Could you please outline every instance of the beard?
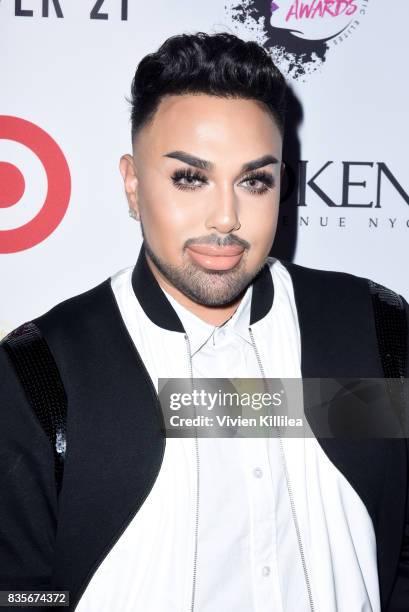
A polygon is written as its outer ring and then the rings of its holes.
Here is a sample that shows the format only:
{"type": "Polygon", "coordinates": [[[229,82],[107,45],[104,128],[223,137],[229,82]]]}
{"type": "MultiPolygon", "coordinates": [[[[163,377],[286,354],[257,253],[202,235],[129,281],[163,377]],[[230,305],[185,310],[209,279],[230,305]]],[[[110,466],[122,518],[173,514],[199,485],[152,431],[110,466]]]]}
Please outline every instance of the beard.
{"type": "MultiPolygon", "coordinates": [[[[251,273],[245,270],[245,253],[239,263],[233,269],[221,270],[208,270],[191,261],[187,261],[179,266],[168,264],[154,253],[147,240],[141,222],[141,229],[144,242],[144,248],[146,253],[166,280],[177,289],[193,301],[204,306],[224,306],[230,304],[244,292],[257,275],[266,262],[264,260],[257,270],[251,273]]],[[[226,242],[222,244],[238,244],[237,239],[233,239],[229,235],[230,242],[226,242]]]]}

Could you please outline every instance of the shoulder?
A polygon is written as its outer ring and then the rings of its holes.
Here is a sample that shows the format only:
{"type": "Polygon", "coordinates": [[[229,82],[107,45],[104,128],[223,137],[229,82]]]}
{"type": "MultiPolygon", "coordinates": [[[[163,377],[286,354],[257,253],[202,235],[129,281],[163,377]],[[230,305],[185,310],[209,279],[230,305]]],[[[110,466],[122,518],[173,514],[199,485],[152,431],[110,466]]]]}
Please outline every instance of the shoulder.
{"type": "Polygon", "coordinates": [[[313,287],[336,286],[340,287],[345,286],[361,286],[368,285],[369,279],[365,277],[358,276],[353,273],[333,270],[318,269],[305,266],[284,260],[275,260],[285,268],[290,275],[292,279],[301,285],[311,286],[311,282],[313,287]]]}
{"type": "Polygon", "coordinates": [[[60,302],[43,314],[31,320],[42,329],[46,330],[63,325],[68,333],[70,330],[71,326],[80,327],[83,325],[88,325],[94,316],[99,317],[103,315],[109,305],[112,293],[110,286],[110,277],[97,285],[79,294],[73,296],[60,302]]]}
{"type": "Polygon", "coordinates": [[[328,299],[346,301],[351,304],[360,300],[365,303],[372,300],[374,296],[380,295],[386,300],[394,301],[403,307],[408,309],[408,305],[404,297],[397,292],[388,287],[383,285],[372,278],[361,276],[348,272],[329,270],[317,269],[300,265],[284,260],[275,260],[287,271],[298,291],[304,294],[308,293],[313,298],[328,299]]]}
{"type": "Polygon", "coordinates": [[[32,374],[38,371],[42,374],[49,371],[50,363],[53,370],[58,373],[68,397],[74,397],[82,380],[84,391],[94,381],[94,388],[100,390],[103,384],[111,380],[114,371],[119,378],[126,369],[128,363],[134,363],[136,357],[133,345],[117,305],[109,277],[98,285],[58,303],[48,311],[12,330],[0,343],[0,368],[4,367],[3,372],[7,382],[0,380],[0,405],[2,395],[10,385],[8,395],[10,399],[18,392],[21,396],[21,389],[16,391],[22,380],[31,379],[36,385],[37,377],[32,374]],[[23,377],[19,365],[24,367],[23,377]]]}
{"type": "Polygon", "coordinates": [[[304,266],[283,260],[277,260],[273,265],[278,264],[286,270],[292,283],[299,316],[303,325],[310,330],[312,335],[317,337],[321,329],[330,330],[338,330],[339,333],[346,334],[358,342],[366,342],[368,337],[377,337],[393,331],[409,345],[409,306],[404,297],[397,292],[373,279],[346,272],[316,269],[304,266]]]}
{"type": "Polygon", "coordinates": [[[34,330],[54,345],[64,346],[68,342],[74,342],[78,339],[84,338],[102,327],[109,325],[109,321],[115,311],[114,306],[114,298],[109,277],[97,285],[85,291],[70,297],[56,304],[52,308],[40,315],[20,325],[8,333],[0,342],[0,348],[3,349],[12,342],[28,342],[30,338],[30,330],[34,330]]]}

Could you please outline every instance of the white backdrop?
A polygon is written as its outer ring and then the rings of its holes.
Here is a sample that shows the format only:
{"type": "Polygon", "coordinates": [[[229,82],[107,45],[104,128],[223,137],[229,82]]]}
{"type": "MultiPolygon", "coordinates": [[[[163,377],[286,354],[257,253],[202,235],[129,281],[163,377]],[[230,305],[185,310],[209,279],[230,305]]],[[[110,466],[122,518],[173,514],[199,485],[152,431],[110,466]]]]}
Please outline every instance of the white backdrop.
{"type": "MultiPolygon", "coordinates": [[[[0,126],[0,269],[2,284],[0,334],[42,313],[60,301],[91,288],[121,268],[134,263],[141,243],[139,225],[129,218],[118,163],[121,154],[131,151],[129,109],[125,99],[138,61],[147,53],[155,50],[168,36],[179,33],[230,31],[265,44],[287,76],[304,117],[299,126],[290,125],[296,136],[301,169],[306,168],[306,179],[300,181],[297,215],[288,239],[293,245],[293,261],[314,268],[340,270],[371,278],[409,297],[409,279],[407,273],[409,222],[409,184],[406,147],[408,139],[407,30],[409,3],[405,0],[342,0],[338,7],[343,14],[322,13],[324,3],[280,0],[272,4],[271,24],[275,21],[284,44],[274,44],[274,34],[256,9],[271,6],[271,2],[209,0],[202,2],[183,0],[156,0],[148,3],[120,0],[48,1],[48,16],[42,16],[43,0],[0,0],[0,47],[1,67],[0,126]],[[31,222],[42,209],[49,188],[48,214],[38,227],[28,227],[23,233],[10,232],[31,222]],[[56,227],[38,242],[48,223],[56,227]],[[318,38],[329,37],[324,54],[318,38]],[[329,162],[326,167],[312,183],[311,179],[329,162]],[[104,12],[109,18],[96,18],[104,12]],[[303,52],[310,48],[310,59],[303,52]],[[352,204],[371,204],[363,208],[352,204]]],[[[283,225],[282,244],[286,242],[287,230],[283,225]]]]}

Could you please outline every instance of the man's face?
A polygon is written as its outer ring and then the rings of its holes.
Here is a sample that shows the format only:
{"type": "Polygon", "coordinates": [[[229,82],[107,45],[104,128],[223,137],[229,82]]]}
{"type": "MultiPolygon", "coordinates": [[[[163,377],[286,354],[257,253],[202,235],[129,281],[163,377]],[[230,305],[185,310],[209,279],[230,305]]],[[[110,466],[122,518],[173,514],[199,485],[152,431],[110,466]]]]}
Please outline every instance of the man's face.
{"type": "Polygon", "coordinates": [[[126,155],[121,158],[120,166],[129,203],[139,216],[147,254],[164,279],[195,302],[210,306],[229,304],[244,290],[264,264],[273,243],[277,225],[282,168],[282,138],[275,122],[262,104],[254,100],[218,98],[214,96],[185,94],[164,96],[151,123],[143,128],[135,139],[133,156],[126,155]],[[245,170],[245,164],[258,160],[256,169],[245,170]]]}

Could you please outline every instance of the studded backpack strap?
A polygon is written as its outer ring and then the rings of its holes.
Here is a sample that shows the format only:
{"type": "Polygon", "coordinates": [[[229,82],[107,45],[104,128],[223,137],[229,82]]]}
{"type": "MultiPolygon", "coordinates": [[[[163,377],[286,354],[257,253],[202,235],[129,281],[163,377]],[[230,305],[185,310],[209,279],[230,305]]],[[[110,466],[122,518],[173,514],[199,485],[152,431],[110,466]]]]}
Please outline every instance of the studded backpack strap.
{"type": "Polygon", "coordinates": [[[405,427],[409,425],[405,418],[407,410],[405,408],[407,399],[405,379],[407,375],[408,361],[408,348],[407,344],[408,332],[408,323],[404,304],[401,296],[393,291],[369,279],[369,285],[374,313],[377,338],[384,376],[387,380],[386,384],[391,398],[399,412],[401,420],[405,427]]]}
{"type": "Polygon", "coordinates": [[[57,493],[59,495],[62,484],[66,445],[67,397],[59,371],[48,345],[39,328],[32,322],[26,322],[8,334],[0,343],[4,346],[13,364],[29,402],[52,446],[54,458],[55,477],[57,493]]]}

